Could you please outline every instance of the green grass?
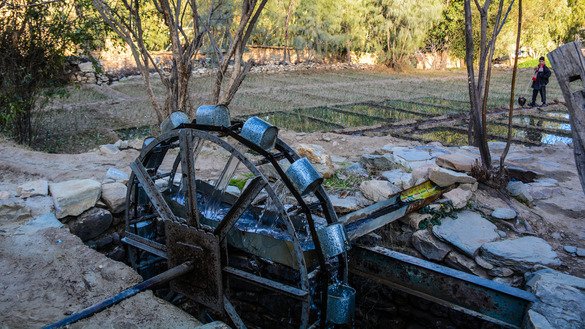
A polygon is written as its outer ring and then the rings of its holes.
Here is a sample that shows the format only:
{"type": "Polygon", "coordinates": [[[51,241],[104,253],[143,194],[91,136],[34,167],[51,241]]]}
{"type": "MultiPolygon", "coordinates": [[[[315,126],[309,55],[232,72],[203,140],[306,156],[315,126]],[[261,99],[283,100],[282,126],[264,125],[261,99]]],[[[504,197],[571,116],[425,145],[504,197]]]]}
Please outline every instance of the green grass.
{"type": "MultiPolygon", "coordinates": [[[[539,59],[537,58],[533,58],[529,59],[523,60],[521,62],[519,59],[518,68],[524,69],[525,68],[535,68],[539,63],[539,59]]],[[[548,59],[548,58],[545,57],[545,64],[549,67],[551,67],[551,65],[548,59]]]]}
{"type": "Polygon", "coordinates": [[[354,190],[359,187],[359,186],[364,179],[359,177],[350,175],[339,177],[337,173],[330,178],[324,180],[323,185],[326,188],[330,190],[340,191],[345,190],[354,190]]]}

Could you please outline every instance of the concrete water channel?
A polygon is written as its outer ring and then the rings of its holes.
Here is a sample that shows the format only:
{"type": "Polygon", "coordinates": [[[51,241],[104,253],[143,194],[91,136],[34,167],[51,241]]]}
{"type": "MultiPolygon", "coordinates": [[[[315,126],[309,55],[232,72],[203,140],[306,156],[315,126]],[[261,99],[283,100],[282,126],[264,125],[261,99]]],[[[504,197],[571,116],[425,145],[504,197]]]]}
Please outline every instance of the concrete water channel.
{"type": "MultiPolygon", "coordinates": [[[[467,145],[468,103],[464,101],[430,97],[423,97],[410,100],[385,100],[378,102],[368,102],[295,109],[291,111],[277,111],[254,114],[277,126],[299,132],[339,132],[349,134],[360,134],[373,135],[388,134],[396,137],[424,142],[438,141],[445,145],[467,145]]],[[[514,143],[529,145],[553,144],[560,143],[568,144],[572,142],[570,124],[568,114],[562,105],[555,105],[548,108],[541,108],[516,110],[512,122],[512,134],[514,143]]],[[[505,141],[507,134],[507,109],[499,108],[491,108],[489,115],[488,133],[490,141],[505,141]]]]}

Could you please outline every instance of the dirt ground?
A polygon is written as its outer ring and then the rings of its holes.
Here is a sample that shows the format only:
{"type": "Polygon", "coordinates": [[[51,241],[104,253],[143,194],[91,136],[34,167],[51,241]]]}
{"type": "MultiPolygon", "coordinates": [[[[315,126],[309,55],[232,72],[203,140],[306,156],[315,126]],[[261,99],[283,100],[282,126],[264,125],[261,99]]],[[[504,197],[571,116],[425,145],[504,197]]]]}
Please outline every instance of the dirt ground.
{"type": "MultiPolygon", "coordinates": [[[[111,296],[141,281],[140,276],[124,264],[114,261],[84,245],[80,239],[72,234],[65,228],[45,228],[39,230],[21,222],[0,223],[0,285],[0,328],[35,328],[55,322],[71,314],[111,296]]],[[[193,328],[200,324],[196,319],[147,291],[137,295],[95,316],[72,325],[71,328],[158,328],[162,327],[185,328],[193,328]]]]}

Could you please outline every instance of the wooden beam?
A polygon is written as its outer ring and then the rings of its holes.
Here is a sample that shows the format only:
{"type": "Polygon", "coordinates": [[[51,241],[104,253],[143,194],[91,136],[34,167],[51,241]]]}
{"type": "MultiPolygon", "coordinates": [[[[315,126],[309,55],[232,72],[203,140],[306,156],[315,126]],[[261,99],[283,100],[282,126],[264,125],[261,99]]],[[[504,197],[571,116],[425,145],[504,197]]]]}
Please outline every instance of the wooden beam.
{"type": "Polygon", "coordinates": [[[576,41],[561,46],[547,55],[558,82],[561,89],[569,112],[573,141],[575,161],[582,188],[585,193],[585,58],[583,54],[582,46],[581,42],[576,41]]]}

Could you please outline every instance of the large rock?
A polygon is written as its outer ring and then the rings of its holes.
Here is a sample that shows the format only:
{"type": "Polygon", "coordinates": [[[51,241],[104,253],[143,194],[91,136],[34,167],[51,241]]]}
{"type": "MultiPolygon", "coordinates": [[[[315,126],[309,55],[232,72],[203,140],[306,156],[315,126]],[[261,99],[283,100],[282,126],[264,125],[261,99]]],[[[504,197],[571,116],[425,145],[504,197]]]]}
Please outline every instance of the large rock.
{"type": "Polygon", "coordinates": [[[381,155],[369,154],[362,155],[359,161],[372,171],[386,171],[396,169],[406,169],[408,165],[404,159],[398,157],[390,153],[381,155]]]}
{"type": "Polygon", "coordinates": [[[497,228],[494,224],[484,218],[479,214],[472,211],[466,210],[457,213],[455,218],[443,218],[441,225],[433,226],[433,234],[442,240],[450,243],[468,255],[473,257],[476,251],[485,243],[493,241],[499,238],[497,231],[496,233],[497,228]]]}
{"type": "Polygon", "coordinates": [[[470,190],[463,189],[458,187],[450,191],[443,194],[444,197],[450,201],[455,209],[461,209],[467,206],[468,201],[471,199],[472,195],[472,191],[470,190]]]}
{"type": "Polygon", "coordinates": [[[360,177],[368,177],[369,175],[368,171],[367,171],[361,163],[353,163],[345,168],[344,170],[347,174],[360,177]]]}
{"type": "Polygon", "coordinates": [[[12,198],[10,199],[6,199],[0,200],[0,222],[16,222],[28,219],[32,217],[31,210],[25,203],[23,200],[19,199],[12,198]]]}
{"type": "Polygon", "coordinates": [[[396,169],[396,170],[387,171],[381,172],[381,176],[390,182],[398,187],[403,190],[407,189],[413,186],[415,182],[412,173],[407,173],[401,170],[396,169]]]}
{"type": "Polygon", "coordinates": [[[429,171],[429,179],[438,185],[444,187],[452,185],[458,183],[468,184],[472,184],[476,182],[476,179],[464,173],[460,173],[452,170],[441,168],[434,168],[429,171]]]}
{"type": "Polygon", "coordinates": [[[302,157],[306,157],[314,165],[316,170],[322,174],[324,178],[328,178],[332,177],[335,172],[334,165],[330,155],[326,151],[322,146],[315,144],[299,144],[297,147],[297,153],[302,157]]]}
{"type": "Polygon", "coordinates": [[[126,206],[126,194],[127,190],[126,185],[118,182],[102,184],[102,193],[101,197],[104,202],[108,207],[112,213],[119,213],[125,210],[126,206]]]}
{"type": "Polygon", "coordinates": [[[31,181],[18,186],[16,191],[18,195],[22,198],[27,198],[35,196],[44,196],[48,195],[48,180],[34,180],[36,181],[31,181]]]}
{"type": "Polygon", "coordinates": [[[372,201],[376,202],[388,199],[392,195],[397,193],[401,191],[400,188],[387,181],[383,180],[368,180],[370,181],[365,181],[360,184],[360,189],[364,196],[372,201]]]}
{"type": "Polygon", "coordinates": [[[73,180],[56,183],[51,183],[49,187],[55,205],[57,218],[62,218],[68,216],[75,216],[79,215],[84,211],[94,206],[99,199],[101,191],[101,184],[95,180],[87,179],[80,180],[73,180]]]}
{"type": "Polygon", "coordinates": [[[441,167],[458,171],[465,172],[470,172],[472,167],[474,164],[477,158],[472,156],[461,153],[455,153],[449,154],[441,155],[436,158],[436,164],[441,167]]]}
{"type": "Polygon", "coordinates": [[[557,328],[582,329],[585,322],[585,286],[585,279],[572,276],[550,269],[543,269],[526,276],[527,281],[526,286],[536,296],[537,300],[531,307],[531,311],[538,313],[541,317],[537,316],[537,321],[532,320],[531,322],[537,324],[542,324],[542,326],[534,326],[534,328],[557,328]],[[546,327],[547,321],[550,327],[546,327]],[[546,318],[546,323],[542,318],[546,318]]]}
{"type": "Polygon", "coordinates": [[[532,205],[534,199],[531,194],[528,186],[524,183],[520,181],[510,181],[507,186],[507,189],[512,196],[516,198],[520,201],[528,205],[532,205]]]}
{"type": "Polygon", "coordinates": [[[97,237],[106,231],[112,223],[112,216],[110,212],[105,209],[99,208],[93,208],[83,213],[75,220],[70,223],[69,224],[70,231],[77,236],[83,241],[87,241],[97,237]]]}
{"type": "Polygon", "coordinates": [[[414,247],[417,250],[424,256],[429,259],[439,261],[443,260],[444,258],[452,249],[449,245],[440,241],[436,238],[427,230],[420,230],[415,232],[412,236],[411,240],[414,247]]]}
{"type": "Polygon", "coordinates": [[[509,268],[520,271],[526,271],[532,269],[535,265],[554,266],[560,265],[561,263],[551,246],[544,240],[540,238],[531,236],[514,239],[487,243],[481,246],[480,255],[489,262],[497,266],[509,267],[509,268]]]}

